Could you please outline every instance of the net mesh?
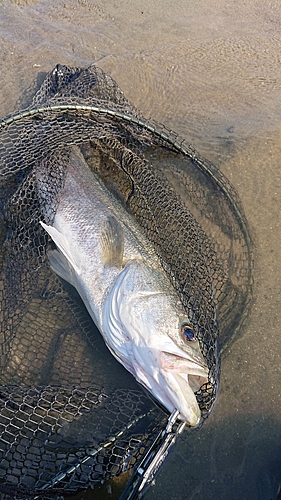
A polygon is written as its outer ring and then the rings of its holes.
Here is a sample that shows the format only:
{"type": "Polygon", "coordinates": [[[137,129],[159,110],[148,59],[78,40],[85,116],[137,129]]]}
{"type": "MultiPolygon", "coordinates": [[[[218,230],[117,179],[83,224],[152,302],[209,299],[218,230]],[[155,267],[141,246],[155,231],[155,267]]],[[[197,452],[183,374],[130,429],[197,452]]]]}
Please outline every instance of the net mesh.
{"type": "Polygon", "coordinates": [[[230,345],[245,316],[251,295],[252,267],[251,241],[242,207],[235,191],[219,170],[201,158],[175,134],[151,120],[145,120],[126,99],[116,83],[98,67],[72,68],[58,65],[46,78],[32,100],[24,110],[0,121],[1,194],[0,231],[1,254],[0,297],[0,336],[1,352],[0,421],[0,489],[3,498],[58,498],[130,469],[137,463],[164,421],[166,415],[110,358],[79,297],[69,284],[63,283],[50,269],[46,253],[48,238],[38,221],[43,219],[49,224],[53,222],[69,159],[70,147],[75,144],[79,145],[88,163],[100,176],[108,188],[135,218],[155,249],[193,324],[209,369],[209,380],[196,394],[203,420],[209,413],[216,398],[219,382],[218,323],[221,346],[230,345]]]}

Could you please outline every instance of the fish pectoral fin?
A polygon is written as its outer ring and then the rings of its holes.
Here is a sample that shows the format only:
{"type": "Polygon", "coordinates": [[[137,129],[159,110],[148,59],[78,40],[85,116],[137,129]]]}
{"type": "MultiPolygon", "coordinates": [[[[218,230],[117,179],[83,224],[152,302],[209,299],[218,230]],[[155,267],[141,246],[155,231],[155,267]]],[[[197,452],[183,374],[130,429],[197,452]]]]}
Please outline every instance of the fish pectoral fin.
{"type": "Polygon", "coordinates": [[[54,227],[46,224],[44,222],[40,221],[40,223],[42,226],[51,237],[55,244],[60,251],[65,257],[69,263],[79,276],[80,272],[80,268],[79,267],[73,258],[70,246],[66,237],[61,233],[54,227]]]}
{"type": "Polygon", "coordinates": [[[105,222],[100,238],[100,242],[101,258],[103,263],[105,267],[115,267],[120,268],[122,267],[124,247],[124,236],[122,227],[114,216],[108,216],[105,222]]]}

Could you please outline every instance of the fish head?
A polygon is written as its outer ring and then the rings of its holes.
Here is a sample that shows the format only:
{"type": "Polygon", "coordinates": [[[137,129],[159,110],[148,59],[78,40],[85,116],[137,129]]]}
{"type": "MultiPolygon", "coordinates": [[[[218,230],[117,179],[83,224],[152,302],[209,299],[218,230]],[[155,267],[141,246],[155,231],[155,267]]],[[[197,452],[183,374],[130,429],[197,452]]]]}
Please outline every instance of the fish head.
{"type": "Polygon", "coordinates": [[[104,312],[104,326],[109,348],[115,356],[154,397],[171,413],[175,408],[180,412],[180,418],[190,426],[197,426],[200,420],[201,412],[196,399],[195,392],[204,384],[208,382],[208,369],[190,320],[184,312],[177,296],[171,288],[162,280],[162,274],[157,271],[147,268],[141,263],[137,263],[120,279],[107,299],[107,308],[104,312]]]}
{"type": "Polygon", "coordinates": [[[174,295],[168,295],[164,293],[157,293],[136,298],[135,303],[130,312],[130,330],[138,333],[139,344],[134,343],[135,377],[147,387],[154,396],[171,412],[176,408],[180,412],[181,418],[191,426],[195,426],[199,424],[201,413],[195,394],[203,384],[208,383],[208,368],[201,352],[199,342],[190,323],[183,314],[181,308],[177,306],[174,295]]]}

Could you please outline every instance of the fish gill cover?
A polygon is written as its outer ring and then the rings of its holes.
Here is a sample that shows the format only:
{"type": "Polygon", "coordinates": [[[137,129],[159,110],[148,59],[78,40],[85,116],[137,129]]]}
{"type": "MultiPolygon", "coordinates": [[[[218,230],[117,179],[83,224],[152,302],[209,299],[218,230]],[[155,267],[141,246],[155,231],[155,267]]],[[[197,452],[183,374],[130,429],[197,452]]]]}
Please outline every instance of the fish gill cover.
{"type": "Polygon", "coordinates": [[[165,413],[136,386],[125,387],[120,378],[111,376],[106,364],[100,361],[97,333],[78,296],[51,271],[47,255],[48,235],[39,223],[43,218],[48,225],[53,222],[63,186],[71,148],[74,144],[79,146],[87,162],[127,211],[131,213],[154,248],[190,319],[208,368],[208,382],[195,393],[203,420],[209,415],[217,396],[219,381],[219,350],[232,342],[247,312],[251,295],[252,245],[242,207],[236,192],[219,170],[200,156],[174,133],[151,120],[144,119],[126,99],[116,83],[95,65],[85,68],[70,68],[59,65],[47,75],[28,108],[0,121],[0,159],[1,197],[0,310],[1,374],[0,399],[0,491],[4,498],[59,498],[130,469],[138,463],[165,420],[165,413]]]}

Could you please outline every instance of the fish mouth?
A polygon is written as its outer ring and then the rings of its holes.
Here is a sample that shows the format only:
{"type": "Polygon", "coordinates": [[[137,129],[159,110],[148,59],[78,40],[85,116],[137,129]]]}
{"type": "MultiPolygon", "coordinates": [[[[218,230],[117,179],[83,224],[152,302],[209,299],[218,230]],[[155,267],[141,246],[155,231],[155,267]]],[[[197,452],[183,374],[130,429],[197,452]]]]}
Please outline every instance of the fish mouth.
{"type": "Polygon", "coordinates": [[[153,376],[149,376],[142,366],[135,364],[135,371],[134,375],[139,382],[148,389],[158,402],[170,412],[173,412],[175,408],[180,412],[179,419],[186,422],[191,427],[195,427],[199,424],[201,417],[201,412],[195,394],[208,380],[208,370],[206,365],[197,363],[196,361],[166,352],[160,352],[160,361],[153,371],[153,376]]]}
{"type": "Polygon", "coordinates": [[[180,413],[180,418],[188,423],[189,426],[194,427],[198,425],[201,417],[201,412],[195,394],[199,390],[201,386],[208,382],[208,367],[204,364],[194,360],[183,358],[166,352],[161,354],[165,361],[164,364],[160,369],[161,374],[166,385],[166,406],[171,412],[176,408],[180,413]]]}

